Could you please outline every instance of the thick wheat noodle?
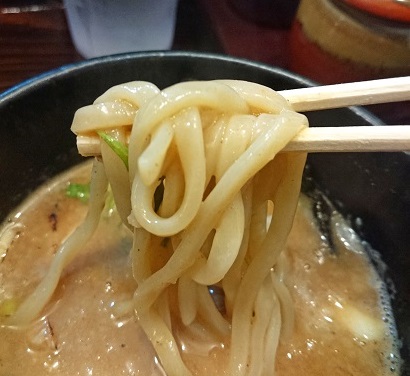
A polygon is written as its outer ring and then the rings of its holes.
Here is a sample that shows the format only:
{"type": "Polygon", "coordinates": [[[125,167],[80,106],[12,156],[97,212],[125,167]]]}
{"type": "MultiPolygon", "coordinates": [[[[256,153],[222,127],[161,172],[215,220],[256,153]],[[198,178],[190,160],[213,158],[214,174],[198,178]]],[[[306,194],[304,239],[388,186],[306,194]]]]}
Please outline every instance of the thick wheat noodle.
{"type": "Polygon", "coordinates": [[[133,247],[132,251],[133,269],[133,274],[134,278],[138,284],[142,284],[151,274],[152,272],[149,260],[151,234],[140,228],[134,230],[133,243],[139,246],[133,247]]]}
{"type": "Polygon", "coordinates": [[[221,337],[228,335],[230,330],[230,325],[217,309],[210,295],[207,287],[202,285],[197,285],[198,299],[198,304],[201,312],[201,316],[204,321],[208,323],[209,327],[213,328],[221,337]]]}
{"type": "Polygon", "coordinates": [[[289,340],[293,332],[294,320],[295,314],[294,310],[293,303],[290,293],[286,286],[275,274],[276,273],[271,273],[271,275],[273,286],[280,304],[281,317],[283,318],[282,322],[281,332],[282,340],[289,340]]]}
{"type": "Polygon", "coordinates": [[[199,258],[193,267],[192,275],[192,279],[198,283],[204,285],[212,285],[217,283],[222,280],[235,260],[238,254],[243,236],[244,226],[244,209],[241,195],[238,193],[231,205],[227,208],[216,229],[215,235],[213,238],[212,246],[206,258],[199,258]]]}
{"type": "MultiPolygon", "coordinates": [[[[233,309],[232,326],[230,368],[235,375],[241,375],[246,374],[246,366],[248,357],[253,305],[258,291],[254,286],[261,286],[264,279],[269,273],[272,265],[275,265],[277,259],[285,245],[286,239],[292,224],[292,214],[296,210],[298,189],[298,182],[300,182],[302,170],[304,162],[304,157],[299,155],[296,159],[286,163],[285,170],[288,170],[286,175],[280,177],[281,181],[273,200],[275,204],[270,227],[266,237],[260,249],[247,269],[245,274],[240,284],[233,309]]],[[[282,158],[282,156],[277,156],[277,158],[282,158]]]]}
{"type": "Polygon", "coordinates": [[[233,307],[237,293],[237,289],[242,277],[242,271],[249,244],[250,228],[252,213],[252,202],[253,184],[249,183],[243,188],[244,209],[245,223],[244,234],[238,254],[232,266],[223,279],[222,284],[225,295],[225,308],[229,317],[232,317],[233,307]]]}
{"type": "Polygon", "coordinates": [[[66,241],[64,241],[56,253],[48,272],[37,287],[19,307],[15,314],[11,316],[7,323],[11,325],[23,325],[31,322],[38,317],[44,307],[50,299],[59,281],[62,272],[65,267],[76,255],[81,250],[83,245],[89,240],[95,231],[99,222],[100,216],[104,206],[108,182],[105,173],[104,167],[101,161],[95,160],[93,165],[91,189],[91,202],[87,216],[83,222],[66,241]]]}
{"type": "Polygon", "coordinates": [[[169,375],[181,375],[179,376],[191,375],[188,369],[185,365],[180,355],[178,346],[172,333],[164,321],[154,309],[149,309],[141,315],[138,316],[138,321],[150,340],[161,361],[163,367],[169,375]]]}
{"type": "MultiPolygon", "coordinates": [[[[175,142],[180,155],[180,159],[185,179],[185,193],[181,204],[177,211],[170,217],[164,218],[155,213],[154,209],[151,204],[154,193],[158,185],[159,174],[148,181],[144,181],[144,175],[140,173],[136,175],[132,183],[131,200],[133,213],[137,221],[148,231],[156,235],[165,237],[173,235],[181,231],[188,226],[196,214],[201,203],[205,184],[205,167],[206,169],[202,131],[202,127],[198,110],[193,109],[184,110],[181,119],[176,119],[177,123],[182,125],[175,128],[175,142]]],[[[162,165],[162,161],[160,162],[154,160],[148,166],[144,166],[147,170],[151,170],[155,168],[155,162],[162,165]]]]}
{"type": "Polygon", "coordinates": [[[156,308],[161,318],[169,329],[172,328],[172,319],[170,307],[170,301],[168,292],[166,290],[159,298],[156,303],[156,308]]]}
{"type": "Polygon", "coordinates": [[[268,330],[269,323],[273,313],[273,306],[276,302],[268,293],[272,291],[272,287],[269,284],[269,280],[265,279],[257,294],[254,306],[254,317],[252,323],[252,329],[250,341],[250,347],[252,350],[249,355],[250,359],[248,373],[251,375],[257,375],[262,374],[263,367],[265,362],[264,358],[265,354],[264,348],[266,345],[265,341],[265,336],[268,330]]]}
{"type": "Polygon", "coordinates": [[[184,196],[184,180],[178,173],[182,168],[179,162],[179,158],[173,158],[172,162],[169,166],[167,176],[167,182],[166,180],[165,185],[173,189],[165,189],[161,206],[158,211],[159,214],[164,217],[168,217],[175,213],[181,203],[184,196]]]}
{"type": "MultiPolygon", "coordinates": [[[[280,337],[282,334],[282,324],[283,317],[281,314],[279,303],[275,291],[272,290],[270,300],[271,298],[273,306],[272,309],[272,313],[269,322],[268,328],[265,334],[265,346],[264,353],[263,374],[273,373],[272,372],[275,368],[276,353],[280,337]]],[[[284,317],[286,321],[292,320],[293,318],[284,317]]]]}
{"type": "Polygon", "coordinates": [[[181,313],[181,320],[184,325],[187,326],[191,325],[194,321],[197,315],[198,302],[197,285],[192,279],[189,275],[183,275],[179,278],[178,285],[178,299],[179,309],[181,313]]]}
{"type": "Polygon", "coordinates": [[[305,116],[293,112],[285,100],[271,89],[256,84],[240,81],[184,82],[160,91],[155,85],[145,82],[132,82],[111,88],[91,105],[77,110],[71,129],[80,136],[100,131],[109,132],[114,139],[124,142],[126,133],[131,130],[128,148],[128,168],[108,145],[101,143],[102,162],[96,161],[92,181],[90,212],[86,220],[60,248],[48,274],[36,290],[46,291],[39,300],[37,292],[30,296],[10,320],[16,323],[28,322],[38,316],[54,291],[62,270],[94,230],[103,205],[107,177],[120,215],[125,225],[134,232],[131,254],[133,274],[138,286],[131,301],[118,308],[120,315],[132,309],[156,351],[163,367],[168,375],[190,375],[189,371],[182,358],[174,332],[175,320],[182,323],[188,332],[200,339],[220,343],[230,337],[230,357],[228,375],[274,373],[274,358],[282,326],[286,335],[291,330],[293,318],[292,303],[285,284],[286,267],[278,260],[290,230],[298,198],[302,171],[306,156],[302,154],[277,154],[307,123],[305,116]],[[218,310],[208,290],[210,284],[218,284],[224,292],[225,310],[218,310]],[[154,195],[162,186],[163,192],[160,202],[155,202],[154,195]],[[177,301],[177,311],[169,306],[177,301]],[[179,312],[179,319],[174,318],[175,311],[179,312]],[[280,275],[275,268],[278,264],[280,275]]]}
{"type": "Polygon", "coordinates": [[[127,220],[128,214],[131,210],[131,204],[129,199],[131,191],[129,184],[125,183],[128,181],[128,172],[123,162],[118,157],[117,159],[115,152],[105,143],[101,145],[101,153],[106,174],[109,181],[117,209],[122,220],[130,229],[132,229],[127,220]]]}

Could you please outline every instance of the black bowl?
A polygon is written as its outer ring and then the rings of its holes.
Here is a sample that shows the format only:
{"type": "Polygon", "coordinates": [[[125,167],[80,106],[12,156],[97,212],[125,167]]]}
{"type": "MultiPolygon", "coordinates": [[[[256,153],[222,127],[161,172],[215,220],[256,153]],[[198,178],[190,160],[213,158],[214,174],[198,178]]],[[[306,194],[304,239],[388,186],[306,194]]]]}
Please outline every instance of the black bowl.
{"type": "MultiPolygon", "coordinates": [[[[312,85],[310,81],[285,71],[265,65],[224,56],[185,52],[149,52],[105,57],[66,66],[25,82],[0,95],[0,221],[5,219],[8,213],[37,186],[51,176],[80,161],[75,146],[75,138],[70,131],[71,120],[76,109],[91,102],[112,85],[137,79],[150,81],[162,88],[183,80],[228,78],[252,81],[280,90],[312,85]]],[[[321,188],[355,224],[360,223],[358,231],[370,244],[382,254],[382,258],[387,267],[384,273],[393,294],[393,309],[402,343],[402,355],[409,363],[410,334],[410,155],[403,153],[392,153],[332,154],[309,155],[309,173],[321,188]]],[[[308,113],[310,124],[314,126],[371,125],[381,122],[365,111],[357,108],[349,108],[308,113]]],[[[405,366],[404,373],[410,374],[405,366]]]]}

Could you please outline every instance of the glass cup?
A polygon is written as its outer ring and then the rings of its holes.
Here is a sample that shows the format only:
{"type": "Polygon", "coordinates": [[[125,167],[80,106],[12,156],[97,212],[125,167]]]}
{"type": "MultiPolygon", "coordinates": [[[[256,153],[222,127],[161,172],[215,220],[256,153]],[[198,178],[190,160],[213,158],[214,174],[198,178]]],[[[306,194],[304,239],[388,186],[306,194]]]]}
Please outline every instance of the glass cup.
{"type": "Polygon", "coordinates": [[[83,57],[88,58],[119,53],[152,50],[165,50],[170,48],[173,41],[176,19],[177,4],[179,0],[64,0],[65,7],[69,29],[76,49],[83,57]]]}

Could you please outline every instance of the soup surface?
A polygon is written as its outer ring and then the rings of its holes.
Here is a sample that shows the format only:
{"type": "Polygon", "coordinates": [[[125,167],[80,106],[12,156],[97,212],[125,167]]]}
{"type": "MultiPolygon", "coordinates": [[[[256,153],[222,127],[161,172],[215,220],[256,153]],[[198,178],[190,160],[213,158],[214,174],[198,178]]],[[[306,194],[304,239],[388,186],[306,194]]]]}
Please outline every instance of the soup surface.
{"type": "MultiPolygon", "coordinates": [[[[286,254],[289,270],[287,280],[295,305],[295,324],[292,339],[281,342],[278,349],[276,367],[277,375],[364,375],[385,375],[399,372],[394,323],[385,289],[359,239],[338,214],[334,214],[332,229],[334,246],[330,247],[318,228],[312,212],[312,202],[301,196],[293,228],[288,241],[286,254]]],[[[97,232],[92,239],[66,269],[52,300],[38,320],[27,327],[12,327],[0,326],[0,375],[42,375],[46,373],[61,375],[159,375],[164,374],[149,341],[131,312],[123,309],[131,299],[136,286],[132,273],[128,251],[132,242],[132,235],[122,224],[115,211],[107,205],[97,232]]],[[[65,192],[68,182],[83,183],[88,182],[90,165],[86,164],[68,172],[39,190],[11,216],[0,233],[0,320],[11,314],[22,300],[39,282],[44,275],[59,244],[85,217],[87,205],[80,200],[67,197],[65,192]]],[[[182,324],[176,334],[185,361],[195,375],[223,375],[229,351],[229,339],[221,343],[207,341],[206,333],[199,333],[201,340],[185,335],[182,324]]],[[[219,301],[220,296],[214,292],[215,301],[219,301]]]]}

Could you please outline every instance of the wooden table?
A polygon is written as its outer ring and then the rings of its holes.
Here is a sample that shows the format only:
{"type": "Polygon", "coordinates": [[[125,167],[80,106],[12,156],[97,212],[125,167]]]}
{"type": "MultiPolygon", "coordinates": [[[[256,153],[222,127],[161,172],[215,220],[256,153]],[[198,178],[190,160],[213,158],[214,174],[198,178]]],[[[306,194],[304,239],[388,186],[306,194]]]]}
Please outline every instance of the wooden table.
{"type": "Polygon", "coordinates": [[[72,43],[67,26],[62,3],[58,1],[49,1],[17,6],[6,5],[0,6],[0,92],[26,79],[51,69],[80,60],[81,56],[76,51],[72,43]]]}
{"type": "MultiPolygon", "coordinates": [[[[0,92],[1,92],[22,81],[44,72],[66,64],[84,60],[76,51],[70,36],[63,6],[62,0],[22,0],[6,1],[0,2],[0,92]]],[[[223,52],[222,48],[211,29],[209,20],[203,12],[198,2],[194,0],[180,0],[173,49],[194,50],[216,52],[223,52]]]]}

